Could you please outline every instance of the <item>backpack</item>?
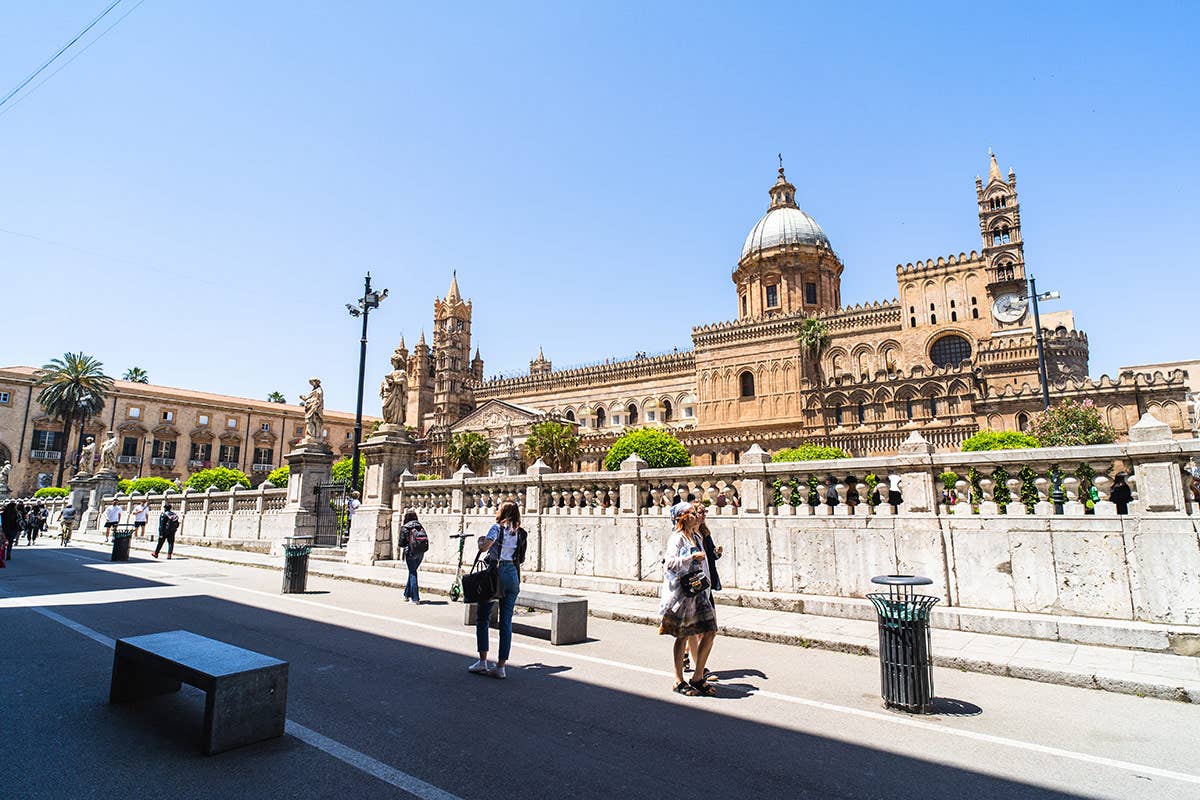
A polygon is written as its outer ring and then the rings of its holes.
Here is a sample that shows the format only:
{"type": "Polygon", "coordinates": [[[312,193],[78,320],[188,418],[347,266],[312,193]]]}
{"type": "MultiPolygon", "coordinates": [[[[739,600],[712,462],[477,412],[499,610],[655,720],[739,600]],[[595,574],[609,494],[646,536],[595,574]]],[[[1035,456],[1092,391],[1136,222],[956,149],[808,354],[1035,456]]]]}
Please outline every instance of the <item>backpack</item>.
{"type": "Polygon", "coordinates": [[[428,551],[429,547],[429,541],[428,536],[423,527],[417,525],[412,528],[407,542],[407,546],[410,551],[415,554],[422,554],[428,551]]]}
{"type": "Polygon", "coordinates": [[[177,515],[173,512],[166,512],[165,516],[166,528],[165,532],[169,535],[176,533],[180,525],[180,521],[177,515]]]}

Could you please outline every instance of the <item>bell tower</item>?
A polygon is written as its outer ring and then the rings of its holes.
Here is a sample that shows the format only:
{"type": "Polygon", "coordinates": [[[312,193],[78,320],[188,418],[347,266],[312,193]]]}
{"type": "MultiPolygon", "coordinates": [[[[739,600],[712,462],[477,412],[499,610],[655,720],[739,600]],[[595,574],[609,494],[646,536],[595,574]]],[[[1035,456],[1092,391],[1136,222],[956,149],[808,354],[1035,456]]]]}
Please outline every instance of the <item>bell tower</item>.
{"type": "Polygon", "coordinates": [[[476,368],[482,374],[482,358],[477,365],[470,358],[472,303],[461,298],[455,272],[445,298],[434,300],[434,337],[432,358],[435,372],[433,392],[433,427],[448,427],[475,409],[472,385],[476,368]]]}
{"type": "Polygon", "coordinates": [[[995,156],[989,149],[989,170],[986,185],[978,175],[976,181],[979,223],[988,278],[987,289],[994,331],[1016,330],[1029,327],[1029,316],[1020,214],[1015,172],[1010,168],[1006,181],[1002,175],[995,156]]]}

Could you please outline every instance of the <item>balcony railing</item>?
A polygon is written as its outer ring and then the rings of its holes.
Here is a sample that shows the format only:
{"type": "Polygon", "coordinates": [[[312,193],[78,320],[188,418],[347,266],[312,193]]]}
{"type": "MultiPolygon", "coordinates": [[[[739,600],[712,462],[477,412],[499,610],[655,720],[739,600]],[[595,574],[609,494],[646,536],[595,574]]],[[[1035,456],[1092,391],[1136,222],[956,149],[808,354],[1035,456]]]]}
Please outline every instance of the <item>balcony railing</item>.
{"type": "Polygon", "coordinates": [[[257,472],[271,472],[274,468],[273,464],[269,463],[256,463],[252,465],[252,471],[257,472]]]}
{"type": "Polygon", "coordinates": [[[139,465],[143,462],[141,456],[135,456],[119,455],[117,459],[118,464],[139,465]]]}
{"type": "Polygon", "coordinates": [[[196,459],[190,459],[188,463],[189,468],[207,468],[210,466],[210,462],[206,460],[196,459]]]}
{"type": "Polygon", "coordinates": [[[175,464],[175,459],[168,457],[151,457],[151,465],[156,466],[173,467],[175,464]]]}
{"type": "Polygon", "coordinates": [[[239,462],[233,461],[221,461],[217,463],[219,467],[230,469],[239,469],[239,462]]]}
{"type": "Polygon", "coordinates": [[[62,455],[61,451],[43,450],[31,450],[31,457],[35,460],[51,460],[56,461],[60,459],[62,455]]]}

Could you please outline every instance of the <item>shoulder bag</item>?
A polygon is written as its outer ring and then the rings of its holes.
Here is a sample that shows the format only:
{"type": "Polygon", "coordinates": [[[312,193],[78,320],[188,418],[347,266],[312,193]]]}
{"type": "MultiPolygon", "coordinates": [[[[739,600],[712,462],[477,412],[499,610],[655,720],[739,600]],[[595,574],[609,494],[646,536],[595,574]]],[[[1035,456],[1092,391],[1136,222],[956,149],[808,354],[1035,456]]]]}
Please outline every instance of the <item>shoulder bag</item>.
{"type": "Polygon", "coordinates": [[[481,562],[478,553],[470,571],[461,578],[463,603],[472,603],[489,602],[503,597],[503,590],[501,586],[498,563],[487,560],[481,562]]]}

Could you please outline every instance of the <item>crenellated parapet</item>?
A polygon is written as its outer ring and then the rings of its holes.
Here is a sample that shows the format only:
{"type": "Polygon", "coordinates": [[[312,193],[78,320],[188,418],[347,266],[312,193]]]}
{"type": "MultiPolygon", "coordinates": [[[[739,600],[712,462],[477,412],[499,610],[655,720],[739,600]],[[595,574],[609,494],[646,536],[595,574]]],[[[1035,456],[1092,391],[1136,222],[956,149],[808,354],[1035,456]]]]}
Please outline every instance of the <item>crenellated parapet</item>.
{"type": "Polygon", "coordinates": [[[475,388],[475,396],[477,401],[533,392],[538,392],[569,388],[588,387],[630,380],[657,378],[666,375],[688,374],[695,372],[695,358],[692,350],[634,358],[576,368],[488,380],[478,383],[475,388]]]}
{"type": "MultiPolygon", "coordinates": [[[[1115,391],[1134,391],[1172,390],[1187,391],[1187,371],[1176,369],[1165,374],[1160,371],[1149,373],[1125,373],[1114,379],[1105,374],[1097,378],[1070,379],[1050,383],[1050,389],[1053,394],[1070,395],[1083,395],[1115,391]]],[[[1007,385],[1000,387],[989,387],[986,396],[988,400],[1011,399],[1041,399],[1040,386],[1025,383],[1019,386],[1007,385]]]]}
{"type": "Polygon", "coordinates": [[[897,277],[907,279],[920,277],[927,273],[944,272],[951,269],[956,269],[966,266],[975,266],[983,263],[983,256],[973,249],[969,254],[960,252],[957,256],[952,254],[948,256],[908,263],[895,265],[897,277]]]}

